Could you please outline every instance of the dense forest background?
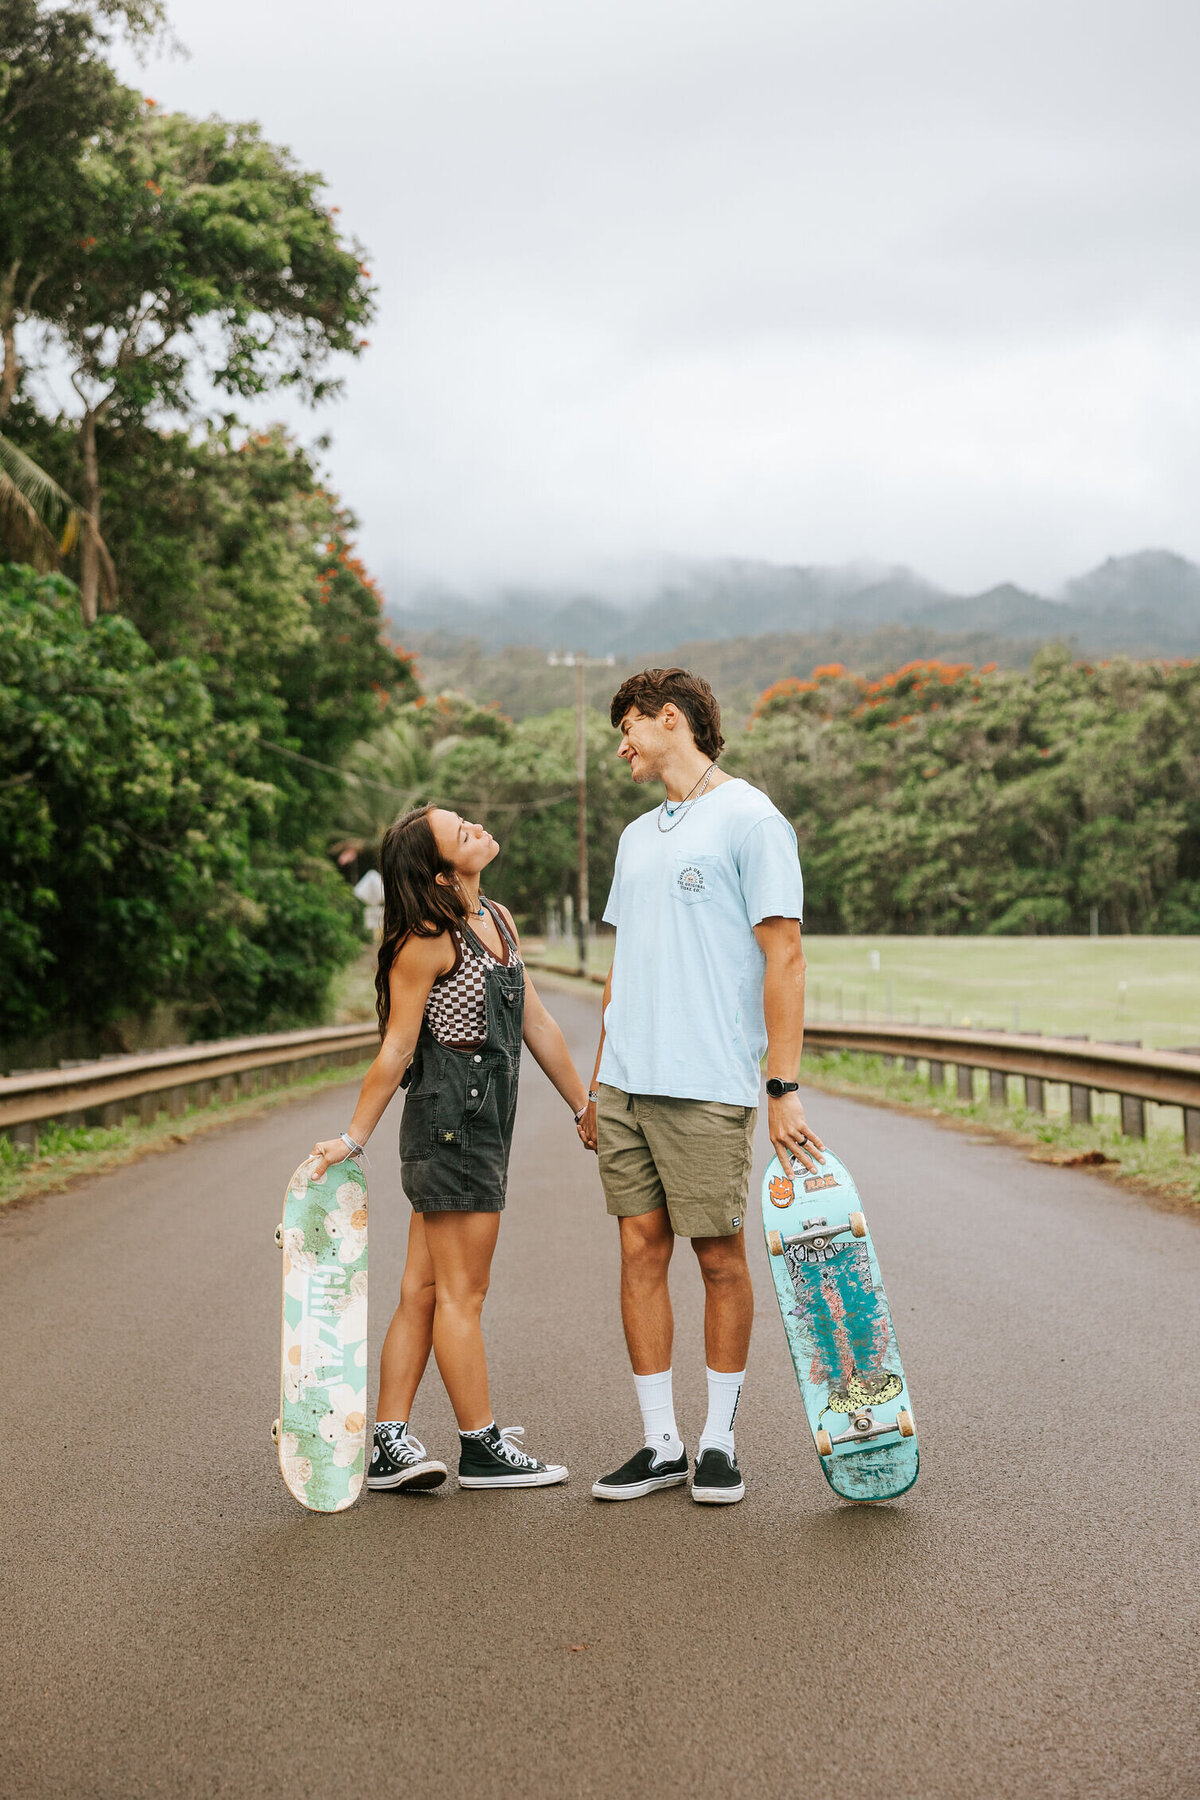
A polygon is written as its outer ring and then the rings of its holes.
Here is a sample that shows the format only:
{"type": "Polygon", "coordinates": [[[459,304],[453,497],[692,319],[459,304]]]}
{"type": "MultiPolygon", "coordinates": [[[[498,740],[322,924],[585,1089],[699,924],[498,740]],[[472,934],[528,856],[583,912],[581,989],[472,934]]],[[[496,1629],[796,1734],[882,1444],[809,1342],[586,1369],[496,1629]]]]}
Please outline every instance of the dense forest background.
{"type": "MultiPolygon", "coordinates": [[[[288,388],[316,406],[336,392],[336,357],[362,355],[375,298],[363,250],[344,237],[319,180],[248,124],[170,115],[118,82],[106,58],[113,32],[156,33],[163,19],[155,0],[60,6],[6,0],[0,19],[0,1035],[5,1062],[309,1022],[325,1013],[333,978],[368,942],[350,884],[373,864],[382,830],[405,806],[433,797],[489,824],[503,843],[491,889],[535,929],[572,893],[575,864],[575,717],[545,644],[573,644],[604,609],[532,610],[516,646],[441,603],[391,614],[355,551],[353,514],[324,480],[317,452],[239,421],[238,402],[288,388]]],[[[619,831],[652,801],[617,763],[606,698],[625,670],[676,655],[710,676],[726,709],[727,767],[764,788],[796,826],[805,870],[810,928],[833,932],[1200,932],[1200,666],[1167,657],[1084,659],[1078,641],[1046,647],[1048,601],[989,602],[967,619],[908,577],[847,588],[826,574],[726,565],[708,586],[622,615],[614,667],[591,674],[587,728],[592,917],[601,914],[619,831]]],[[[1136,571],[1111,569],[1074,598],[1072,618],[1124,619],[1138,649],[1154,614],[1173,648],[1195,629],[1196,570],[1160,553],[1136,571]]]]}

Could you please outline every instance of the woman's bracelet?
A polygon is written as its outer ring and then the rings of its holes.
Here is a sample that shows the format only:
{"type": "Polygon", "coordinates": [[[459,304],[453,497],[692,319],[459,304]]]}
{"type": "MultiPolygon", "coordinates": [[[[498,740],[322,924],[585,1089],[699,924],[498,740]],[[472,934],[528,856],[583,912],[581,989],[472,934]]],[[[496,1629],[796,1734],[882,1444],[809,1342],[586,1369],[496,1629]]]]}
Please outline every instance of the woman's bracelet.
{"type": "Polygon", "coordinates": [[[588,1105],[597,1103],[599,1096],[598,1091],[589,1090],[584,1105],[580,1108],[578,1112],[573,1112],[574,1121],[577,1125],[582,1118],[587,1109],[588,1105]]]}

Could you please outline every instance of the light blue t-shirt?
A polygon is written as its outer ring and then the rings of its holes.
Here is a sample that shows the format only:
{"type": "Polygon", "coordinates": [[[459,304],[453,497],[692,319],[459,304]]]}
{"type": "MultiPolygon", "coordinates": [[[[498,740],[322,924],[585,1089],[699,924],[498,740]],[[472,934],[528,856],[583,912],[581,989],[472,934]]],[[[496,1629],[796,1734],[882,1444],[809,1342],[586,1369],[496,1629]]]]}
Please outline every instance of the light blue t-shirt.
{"type": "Polygon", "coordinates": [[[694,804],[671,832],[660,832],[658,808],[634,820],[622,834],[604,918],[617,932],[600,1081],[629,1093],[659,1095],[753,1106],[759,1102],[760,1062],[767,1045],[763,1008],[764,957],[752,927],[773,916],[802,920],[803,885],[794,830],[765,794],[739,778],[718,785],[694,804]]]}

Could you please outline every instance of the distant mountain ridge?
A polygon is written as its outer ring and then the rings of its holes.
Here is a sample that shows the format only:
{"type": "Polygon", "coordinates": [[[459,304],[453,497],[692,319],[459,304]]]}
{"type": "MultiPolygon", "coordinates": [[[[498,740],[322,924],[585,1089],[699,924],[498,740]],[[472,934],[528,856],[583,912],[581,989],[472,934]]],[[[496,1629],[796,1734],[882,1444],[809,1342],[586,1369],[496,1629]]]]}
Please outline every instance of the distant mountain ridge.
{"type": "Polygon", "coordinates": [[[684,641],[717,641],[784,633],[857,635],[896,624],[929,633],[1067,642],[1082,655],[1124,651],[1137,656],[1200,654],[1200,567],[1170,550],[1147,550],[1114,558],[1067,583],[1060,597],[1048,598],[1007,583],[970,597],[950,594],[907,568],[856,563],[839,566],[790,566],[730,559],[681,566],[662,574],[653,592],[630,597],[624,604],[589,592],[509,587],[485,599],[472,599],[448,588],[384,579],[389,614],[402,638],[411,640],[433,632],[476,641],[485,652],[521,645],[543,650],[574,649],[626,659],[662,655],[684,641]]]}

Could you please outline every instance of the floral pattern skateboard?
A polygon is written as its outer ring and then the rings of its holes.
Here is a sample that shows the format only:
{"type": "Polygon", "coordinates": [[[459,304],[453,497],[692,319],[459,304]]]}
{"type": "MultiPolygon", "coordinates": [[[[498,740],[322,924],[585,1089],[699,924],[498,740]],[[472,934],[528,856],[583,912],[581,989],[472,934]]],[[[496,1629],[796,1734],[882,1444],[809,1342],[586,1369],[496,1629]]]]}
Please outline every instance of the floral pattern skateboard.
{"type": "Polygon", "coordinates": [[[911,1402],[874,1247],[853,1179],[829,1148],[814,1175],[794,1158],[786,1175],[776,1157],[767,1168],[762,1187],[763,1223],[772,1274],[799,1386],[821,1466],[830,1487],[846,1501],[867,1502],[896,1498],[917,1480],[919,1460],[911,1402]]]}
{"type": "Polygon", "coordinates": [[[283,1260],[283,1293],[280,1412],[272,1428],[284,1481],[296,1500],[311,1511],[332,1512],[351,1506],[362,1486],[365,1470],[367,1357],[367,1189],[365,1176],[354,1159],[331,1165],[320,1179],[313,1179],[307,1160],[292,1175],[285,1194],[283,1220],[274,1232],[283,1260]]]}

